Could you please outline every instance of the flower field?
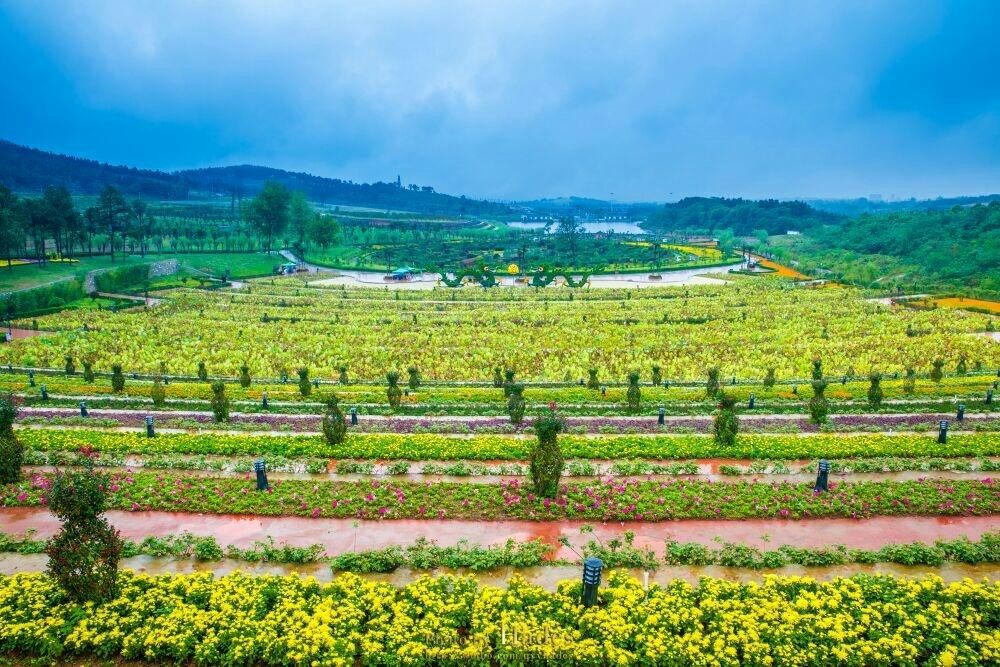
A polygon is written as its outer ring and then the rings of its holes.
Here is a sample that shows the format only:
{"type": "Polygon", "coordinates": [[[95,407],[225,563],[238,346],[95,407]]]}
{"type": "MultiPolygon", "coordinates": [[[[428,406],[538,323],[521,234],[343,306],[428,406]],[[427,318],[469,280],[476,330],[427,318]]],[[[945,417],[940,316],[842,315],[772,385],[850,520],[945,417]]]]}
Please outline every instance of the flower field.
{"type": "Polygon", "coordinates": [[[488,380],[495,366],[515,368],[522,379],[576,382],[594,367],[607,382],[622,382],[633,368],[644,374],[658,364],[665,379],[700,380],[708,367],[719,366],[724,378],[759,379],[772,367],[779,378],[805,378],[812,358],[821,357],[830,376],[904,372],[908,366],[926,374],[937,357],[952,372],[963,357],[969,369],[1000,367],[1000,353],[990,339],[962,334],[984,332],[991,315],[950,310],[922,311],[889,308],[865,301],[863,293],[855,289],[821,290],[788,287],[773,281],[749,279],[735,285],[643,290],[600,290],[600,296],[575,298],[576,292],[497,289],[484,301],[440,290],[394,297],[377,290],[341,290],[256,282],[250,290],[231,293],[187,291],[146,312],[116,313],[101,311],[62,313],[37,319],[38,328],[59,330],[55,335],[19,340],[0,348],[0,362],[26,366],[61,367],[64,355],[93,359],[96,370],[107,370],[116,362],[131,371],[154,373],[166,362],[170,374],[192,374],[201,360],[215,373],[235,377],[245,361],[255,376],[275,378],[305,365],[317,378],[334,380],[343,364],[354,378],[375,380],[391,370],[417,366],[427,380],[488,380]]]}
{"type": "Polygon", "coordinates": [[[505,589],[480,587],[468,577],[423,577],[403,588],[346,575],[325,586],[298,578],[193,575],[152,577],[124,573],[119,599],[100,605],[76,606],[44,575],[0,576],[0,654],[68,658],[79,657],[201,664],[375,665],[521,663],[546,660],[566,664],[783,665],[787,664],[988,665],[1000,660],[996,628],[1000,621],[1000,584],[968,581],[946,584],[934,576],[914,580],[861,576],[820,583],[805,577],[769,577],[761,584],[742,584],[705,578],[696,588],[682,582],[646,590],[633,578],[613,575],[600,594],[600,605],[586,609],[579,604],[581,583],[565,582],[551,593],[513,577],[505,589]]]}
{"type": "Polygon", "coordinates": [[[989,393],[997,380],[1000,351],[983,333],[990,314],[941,309],[912,310],[867,301],[865,292],[792,288],[790,280],[738,276],[727,285],[633,290],[540,289],[389,291],[313,287],[298,278],[252,281],[245,290],[212,292],[178,288],[145,312],[72,311],[20,323],[47,333],[0,346],[0,392],[11,392],[12,433],[25,454],[20,479],[0,485],[0,522],[7,516],[29,530],[24,536],[0,532],[0,658],[193,664],[991,665],[1000,659],[1000,556],[991,521],[1000,514],[1000,419],[989,393]],[[97,465],[105,509],[128,537],[122,551],[172,575],[148,576],[123,569],[111,601],[73,604],[48,575],[37,573],[64,472],[97,465]],[[533,569],[578,568],[584,556],[600,556],[607,567],[597,606],[581,606],[579,580],[555,585],[555,573],[544,588],[526,582],[533,569]],[[537,491],[534,476],[541,437],[555,423],[561,476],[548,493],[537,491]],[[332,577],[180,574],[196,562],[221,573],[258,563],[285,573],[306,562],[332,577]],[[706,386],[708,369],[716,367],[738,431],[731,440],[718,437],[726,402],[706,386]],[[694,582],[701,566],[737,580],[704,576],[697,585],[663,578],[651,586],[632,576],[688,568],[681,575],[694,582]],[[265,521],[277,535],[320,536],[309,544],[239,538],[265,521]],[[814,359],[820,359],[828,412],[821,421],[812,417],[814,359]],[[897,578],[862,569],[878,562],[925,569],[897,578]],[[513,573],[504,589],[452,571],[513,573]],[[827,459],[832,475],[824,492],[814,482],[820,459],[827,459]],[[591,539],[577,551],[564,532],[578,525],[591,539]],[[261,460],[270,476],[266,490],[258,490],[253,461],[261,460]],[[397,406],[383,378],[400,372],[397,406]],[[337,396],[341,430],[331,427],[330,396],[337,396]],[[523,420],[513,420],[510,395],[523,398],[523,420]],[[840,547],[823,539],[836,526],[847,538],[840,547]],[[814,580],[800,575],[804,566],[830,571],[814,580]],[[852,543],[852,531],[868,524],[870,535],[852,543]],[[951,422],[946,442],[939,442],[939,422],[951,422]],[[711,526],[716,543],[700,538],[701,525],[711,526]],[[875,398],[869,372],[882,372],[875,398]],[[985,576],[977,583],[955,564],[985,576]],[[153,417],[156,434],[147,436],[146,417],[153,417]],[[304,388],[295,372],[307,368],[304,388]]]}

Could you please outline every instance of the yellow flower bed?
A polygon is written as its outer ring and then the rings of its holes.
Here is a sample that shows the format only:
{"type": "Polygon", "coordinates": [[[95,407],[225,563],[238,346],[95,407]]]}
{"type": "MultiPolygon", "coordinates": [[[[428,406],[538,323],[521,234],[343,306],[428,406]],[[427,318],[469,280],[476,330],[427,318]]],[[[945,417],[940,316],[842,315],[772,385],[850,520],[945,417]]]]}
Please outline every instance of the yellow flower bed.
{"type": "Polygon", "coordinates": [[[72,605],[49,578],[41,574],[0,575],[0,655],[96,658],[202,664],[347,665],[512,664],[547,661],[563,664],[610,665],[708,665],[720,667],[747,665],[988,665],[1000,661],[1000,583],[968,580],[947,584],[935,576],[913,579],[860,575],[821,583],[807,577],[765,576],[764,581],[744,584],[704,577],[696,588],[682,581],[646,589],[625,573],[613,572],[601,589],[599,605],[585,610],[580,604],[581,583],[566,580],[552,593],[512,576],[507,588],[479,587],[471,577],[424,576],[403,588],[345,573],[328,585],[297,577],[253,577],[238,573],[216,579],[207,574],[150,577],[122,571],[117,599],[102,605],[72,605]]]}

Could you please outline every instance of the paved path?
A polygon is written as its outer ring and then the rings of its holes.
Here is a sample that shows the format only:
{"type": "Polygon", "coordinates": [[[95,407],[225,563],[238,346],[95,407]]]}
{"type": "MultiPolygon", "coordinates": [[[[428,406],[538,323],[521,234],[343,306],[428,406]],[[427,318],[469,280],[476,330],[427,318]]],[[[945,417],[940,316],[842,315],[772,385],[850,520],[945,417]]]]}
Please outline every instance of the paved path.
{"type": "MultiPolygon", "coordinates": [[[[107,518],[127,538],[138,540],[150,535],[174,535],[187,531],[197,535],[214,536],[220,544],[247,547],[268,537],[297,546],[320,544],[331,554],[355,550],[379,549],[394,544],[406,545],[421,537],[428,537],[447,547],[465,539],[474,544],[503,544],[508,538],[521,541],[539,538],[557,547],[561,535],[581,544],[580,527],[592,524],[595,538],[606,543],[626,530],[635,532],[635,545],[663,554],[665,540],[696,542],[709,546],[718,546],[714,538],[772,549],[784,544],[801,547],[819,547],[840,544],[853,548],[876,549],[888,543],[926,542],[967,536],[972,540],[998,528],[997,517],[878,517],[861,520],[843,519],[784,520],[776,519],[728,520],[697,520],[650,523],[626,522],[600,523],[573,521],[545,522],[517,521],[417,520],[362,521],[347,519],[190,514],[186,513],[108,511],[107,518]]],[[[19,535],[34,529],[39,540],[53,536],[60,528],[58,519],[43,508],[0,508],[0,522],[5,532],[19,535]]],[[[557,558],[576,558],[573,552],[561,546],[557,558]]]]}

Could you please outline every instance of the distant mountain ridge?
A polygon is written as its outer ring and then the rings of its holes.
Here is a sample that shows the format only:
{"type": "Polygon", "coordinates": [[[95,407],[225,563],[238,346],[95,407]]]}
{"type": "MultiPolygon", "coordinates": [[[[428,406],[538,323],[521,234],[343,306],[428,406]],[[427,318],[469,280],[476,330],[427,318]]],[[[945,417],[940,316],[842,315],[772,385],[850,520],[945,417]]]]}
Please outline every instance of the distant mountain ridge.
{"type": "Polygon", "coordinates": [[[434,192],[431,188],[398,187],[395,183],[357,183],[268,167],[245,165],[184,170],[170,172],[107,164],[87,159],[53,153],[0,140],[0,182],[15,191],[39,191],[50,185],[61,185],[78,194],[95,194],[108,185],[114,185],[128,195],[164,199],[187,199],[193,192],[230,193],[235,192],[243,196],[253,196],[268,180],[280,182],[292,189],[303,191],[310,200],[322,203],[451,215],[495,213],[505,213],[508,207],[496,203],[434,192]]]}

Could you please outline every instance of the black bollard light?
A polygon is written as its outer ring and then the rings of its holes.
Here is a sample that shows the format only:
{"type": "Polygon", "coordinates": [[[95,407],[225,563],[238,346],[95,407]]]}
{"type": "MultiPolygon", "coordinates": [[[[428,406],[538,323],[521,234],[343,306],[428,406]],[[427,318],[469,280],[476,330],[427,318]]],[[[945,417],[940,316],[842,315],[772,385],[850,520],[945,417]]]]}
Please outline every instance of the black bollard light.
{"type": "Polygon", "coordinates": [[[149,439],[155,437],[154,426],[154,417],[151,415],[146,415],[145,420],[146,434],[149,439]]]}
{"type": "Polygon", "coordinates": [[[986,401],[984,401],[986,405],[990,405],[992,404],[993,396],[993,391],[992,389],[988,389],[986,393],[985,400],[986,401]]]}
{"type": "Polygon", "coordinates": [[[947,444],[947,433],[949,424],[948,420],[939,420],[939,433],[937,442],[940,444],[947,444]]]}
{"type": "Polygon", "coordinates": [[[42,384],[40,387],[41,398],[43,401],[48,400],[48,394],[47,389],[45,384],[42,384]]]}
{"type": "Polygon", "coordinates": [[[755,405],[755,393],[751,393],[749,397],[748,404],[748,409],[754,409],[755,405]]]}
{"type": "Polygon", "coordinates": [[[268,400],[268,396],[266,391],[262,391],[262,396],[261,403],[262,409],[267,410],[269,406],[268,400]]]}
{"type": "Polygon", "coordinates": [[[320,386],[320,380],[318,379],[314,379],[313,382],[313,384],[315,388],[319,388],[320,386]]]}
{"type": "Polygon", "coordinates": [[[662,404],[658,411],[658,425],[664,425],[665,421],[665,408],[662,404]]]}
{"type": "Polygon", "coordinates": [[[847,376],[845,375],[843,376],[842,377],[842,385],[846,385],[847,381],[847,376]]]}
{"type": "Polygon", "coordinates": [[[29,386],[33,387],[36,386],[34,375],[33,371],[29,370],[28,375],[29,386]]]}
{"type": "Polygon", "coordinates": [[[136,380],[140,377],[139,376],[137,372],[132,372],[130,375],[131,379],[136,380]]]}
{"type": "Polygon", "coordinates": [[[357,407],[355,407],[350,408],[351,425],[355,427],[358,423],[357,407]]]}
{"type": "Polygon", "coordinates": [[[169,383],[169,376],[165,376],[167,375],[163,376],[163,383],[164,385],[168,385],[169,383]]]}
{"type": "Polygon", "coordinates": [[[965,404],[959,404],[957,410],[956,420],[960,422],[964,420],[965,408],[965,404]]]}
{"type": "Polygon", "coordinates": [[[263,458],[255,459],[253,466],[256,476],[256,486],[258,491],[264,491],[268,489],[268,482],[266,474],[266,465],[263,458]]]}
{"type": "Polygon", "coordinates": [[[283,384],[288,382],[288,373],[283,371],[280,376],[280,380],[283,384]]]}
{"type": "Polygon", "coordinates": [[[816,483],[814,487],[814,492],[829,492],[828,480],[830,468],[829,462],[825,459],[820,459],[818,467],[818,471],[816,483]]]}
{"type": "Polygon", "coordinates": [[[736,377],[734,375],[731,380],[731,384],[735,386],[737,383],[736,377]]]}
{"type": "Polygon", "coordinates": [[[79,404],[79,408],[80,416],[85,418],[89,416],[86,404],[86,402],[82,401],[79,404]]]}
{"type": "Polygon", "coordinates": [[[590,607],[596,604],[598,589],[601,581],[601,577],[603,566],[601,559],[594,557],[589,557],[584,561],[582,581],[583,581],[583,597],[582,602],[585,607],[590,607]]]}
{"type": "Polygon", "coordinates": [[[602,397],[606,397],[607,386],[601,386],[600,390],[601,392],[602,397]]]}

